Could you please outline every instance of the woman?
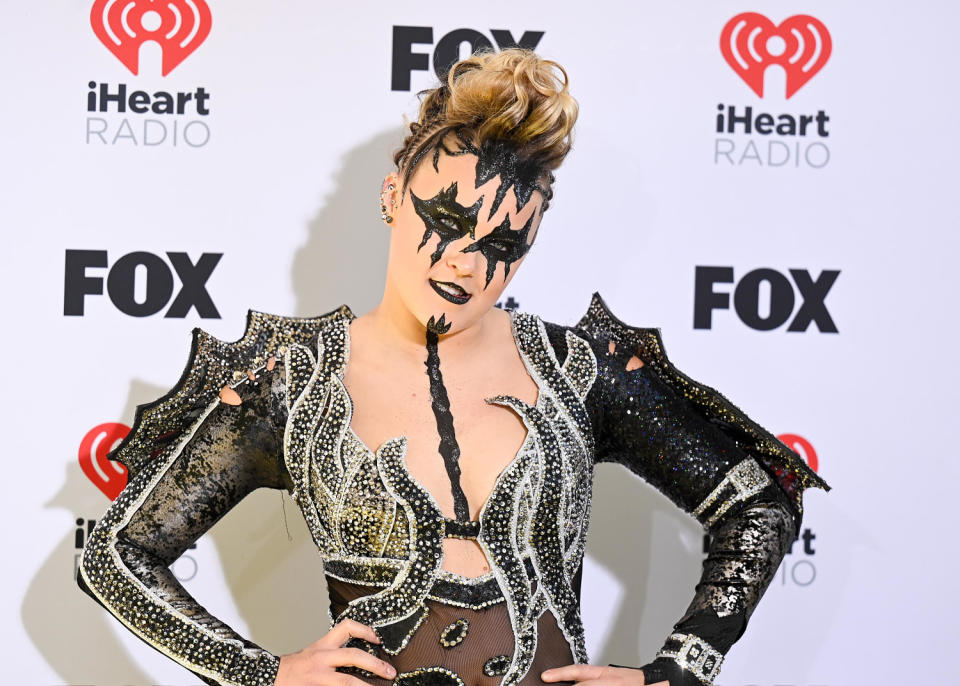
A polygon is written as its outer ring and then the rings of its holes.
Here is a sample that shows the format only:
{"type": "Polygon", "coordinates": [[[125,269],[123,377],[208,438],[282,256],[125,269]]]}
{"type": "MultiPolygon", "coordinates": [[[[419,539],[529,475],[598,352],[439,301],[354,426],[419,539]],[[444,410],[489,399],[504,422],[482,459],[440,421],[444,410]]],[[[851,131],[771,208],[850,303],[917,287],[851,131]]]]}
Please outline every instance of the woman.
{"type": "Polygon", "coordinates": [[[317,318],[292,318],[251,311],[241,340],[223,343],[196,329],[187,368],[177,385],[159,401],[139,407],[131,434],[110,454],[128,467],[129,483],[99,522],[83,553],[78,583],[137,635],[209,683],[249,686],[345,686],[349,684],[540,684],[545,682],[710,684],[800,529],[803,489],[827,486],[799,457],[714,390],[683,375],[666,359],[657,330],[630,327],[611,314],[597,294],[577,326],[563,326],[495,305],[524,260],[552,196],[553,173],[569,150],[577,109],[561,66],[522,49],[478,54],[451,67],[444,85],[425,93],[418,118],[394,159],[397,169],[386,177],[380,199],[381,213],[391,232],[387,280],[381,304],[359,317],[345,305],[317,318]],[[652,662],[639,668],[588,665],[579,608],[581,566],[590,507],[593,464],[620,461],[698,519],[713,537],[703,573],[689,608],[652,662]],[[334,628],[298,653],[274,656],[214,618],[177,583],[167,566],[246,494],[261,486],[288,490],[298,503],[324,561],[334,628]]]}

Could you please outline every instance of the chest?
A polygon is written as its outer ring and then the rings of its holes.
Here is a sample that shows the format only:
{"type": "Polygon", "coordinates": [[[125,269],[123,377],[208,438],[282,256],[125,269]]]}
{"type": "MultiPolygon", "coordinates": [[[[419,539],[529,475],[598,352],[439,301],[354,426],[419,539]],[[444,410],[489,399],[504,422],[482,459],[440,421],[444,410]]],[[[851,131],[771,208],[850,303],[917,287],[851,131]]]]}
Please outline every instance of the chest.
{"type": "Polygon", "coordinates": [[[422,361],[404,364],[359,353],[355,344],[342,381],[350,402],[350,431],[355,439],[372,452],[392,437],[403,436],[407,439],[405,464],[412,476],[429,491],[446,517],[455,519],[454,502],[448,473],[441,452],[442,432],[446,431],[448,445],[455,445],[460,484],[469,507],[470,520],[477,520],[498,476],[516,456],[528,438],[528,431],[521,416],[510,408],[487,403],[485,398],[507,393],[532,406],[538,402],[539,390],[516,347],[504,348],[470,361],[448,362],[442,366],[443,402],[448,412],[446,426],[437,414],[437,389],[432,387],[422,361]]]}
{"type": "MultiPolygon", "coordinates": [[[[321,350],[309,385],[291,411],[284,457],[297,489],[295,495],[324,558],[360,557],[404,560],[437,537],[442,538],[453,513],[449,475],[439,466],[437,421],[428,401],[432,389],[425,374],[401,373],[386,377],[368,373],[351,375],[346,349],[346,327],[333,327],[323,334],[321,350]]],[[[461,481],[471,507],[470,518],[500,537],[512,537],[518,550],[526,550],[533,521],[539,516],[551,530],[561,532],[561,549],[576,553],[585,530],[592,472],[592,439],[582,403],[587,387],[582,381],[595,373],[595,360],[584,354],[576,358],[583,370],[559,364],[548,349],[545,335],[533,319],[526,321],[528,340],[518,335],[514,364],[498,364],[496,374],[483,366],[457,373],[454,366],[444,379],[460,452],[461,481]],[[492,503],[492,512],[481,512],[492,503]]]]}

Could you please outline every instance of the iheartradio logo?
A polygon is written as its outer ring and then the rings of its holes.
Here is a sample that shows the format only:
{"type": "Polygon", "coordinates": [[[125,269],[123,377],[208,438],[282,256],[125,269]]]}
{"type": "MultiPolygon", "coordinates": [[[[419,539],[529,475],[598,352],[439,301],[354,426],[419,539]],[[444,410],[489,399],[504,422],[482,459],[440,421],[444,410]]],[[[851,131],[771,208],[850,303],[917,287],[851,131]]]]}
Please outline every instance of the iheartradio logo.
{"type": "Polygon", "coordinates": [[[95,0],[90,15],[92,28],[98,38],[134,75],[138,75],[139,52],[143,43],[149,41],[157,43],[162,51],[162,76],[166,76],[189,56],[208,36],[211,26],[211,13],[205,0],[95,0]]]}
{"type": "Polygon", "coordinates": [[[765,70],[772,65],[780,65],[786,74],[786,98],[788,99],[818,73],[829,59],[832,49],[830,33],[821,21],[809,15],[795,15],[786,19],[777,26],[764,15],[754,12],[744,12],[730,19],[721,31],[720,44],[721,52],[729,65],[759,97],[763,98],[765,70]]]}
{"type": "Polygon", "coordinates": [[[122,464],[108,459],[107,455],[114,444],[125,437],[129,432],[130,428],[122,423],[107,422],[92,428],[82,439],[78,452],[79,463],[83,472],[111,501],[117,498],[127,483],[127,470],[122,464]]]}
{"type": "MultiPolygon", "coordinates": [[[[198,148],[206,146],[211,137],[211,129],[204,120],[210,113],[210,92],[202,86],[183,91],[143,90],[125,83],[111,84],[91,77],[87,82],[85,144],[146,149],[160,146],[198,148]]],[[[94,0],[90,13],[90,22],[96,36],[133,75],[139,75],[139,55],[144,42],[153,42],[161,48],[161,74],[164,78],[199,47],[208,36],[211,28],[211,14],[206,0],[94,0]]]]}

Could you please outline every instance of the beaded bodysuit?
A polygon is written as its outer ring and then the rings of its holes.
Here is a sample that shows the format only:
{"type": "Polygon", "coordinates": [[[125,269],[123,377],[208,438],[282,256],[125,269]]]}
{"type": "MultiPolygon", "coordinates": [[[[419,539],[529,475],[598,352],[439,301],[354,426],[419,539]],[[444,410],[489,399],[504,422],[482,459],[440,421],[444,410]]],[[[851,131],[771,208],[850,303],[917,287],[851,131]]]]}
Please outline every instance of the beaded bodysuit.
{"type": "MultiPolygon", "coordinates": [[[[324,563],[333,623],[348,617],[375,628],[383,644],[350,641],[395,665],[397,686],[539,685],[542,670],[588,660],[580,614],[580,582],[595,463],[618,462],[650,483],[701,523],[710,536],[709,550],[691,603],[652,662],[643,666],[647,683],[711,684],[800,529],[804,488],[830,488],[803,460],[714,389],[688,378],[666,358],[658,329],[626,326],[596,294],[577,326],[559,326],[529,313],[510,311],[515,343],[540,393],[534,406],[506,394],[485,399],[515,410],[528,430],[520,450],[499,476],[477,522],[445,518],[433,497],[406,470],[402,435],[370,450],[349,427],[353,405],[342,381],[349,354],[349,324],[355,316],[346,305],[317,318],[283,317],[250,310],[243,338],[228,344],[195,327],[189,360],[177,385],[158,400],[138,407],[132,431],[109,455],[128,468],[128,484],[97,524],[84,549],[77,579],[82,588],[142,639],[212,685],[273,686],[281,658],[240,635],[205,610],[177,581],[168,566],[248,493],[261,487],[287,490],[298,504],[324,563]],[[475,538],[491,565],[488,574],[469,579],[441,569],[444,537],[475,538]],[[220,402],[218,392],[227,383],[242,397],[240,406],[220,402]],[[635,353],[645,364],[627,372],[627,360],[635,353]],[[272,354],[279,360],[271,371],[265,365],[272,354]]],[[[355,668],[342,668],[370,683],[386,686],[387,680],[355,668]]]]}

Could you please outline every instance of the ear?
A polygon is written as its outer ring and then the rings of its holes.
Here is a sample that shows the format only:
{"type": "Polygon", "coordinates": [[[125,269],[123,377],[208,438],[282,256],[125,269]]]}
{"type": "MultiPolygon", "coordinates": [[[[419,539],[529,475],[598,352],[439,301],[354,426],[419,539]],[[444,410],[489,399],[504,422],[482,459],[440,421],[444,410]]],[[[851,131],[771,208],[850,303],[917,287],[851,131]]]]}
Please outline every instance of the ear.
{"type": "Polygon", "coordinates": [[[389,208],[395,208],[399,197],[399,190],[400,186],[398,172],[392,171],[384,177],[382,186],[381,197],[382,202],[389,208]]]}
{"type": "Polygon", "coordinates": [[[391,171],[384,177],[383,184],[383,191],[388,194],[391,191],[399,192],[399,175],[397,171],[391,171]],[[394,186],[391,190],[390,186],[394,186]]]}

